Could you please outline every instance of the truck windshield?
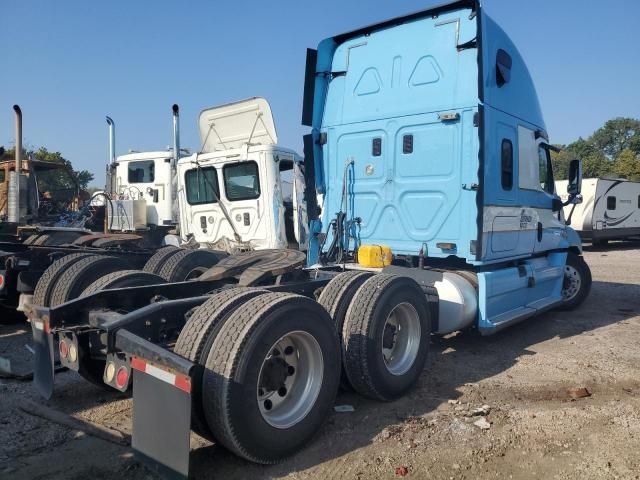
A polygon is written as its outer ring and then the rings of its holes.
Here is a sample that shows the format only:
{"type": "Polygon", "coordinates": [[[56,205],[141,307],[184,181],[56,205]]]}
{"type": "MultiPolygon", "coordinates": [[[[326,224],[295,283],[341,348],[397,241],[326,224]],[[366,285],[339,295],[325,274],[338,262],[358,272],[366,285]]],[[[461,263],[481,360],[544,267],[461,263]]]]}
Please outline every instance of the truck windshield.
{"type": "Polygon", "coordinates": [[[148,161],[140,161],[130,162],[128,166],[128,183],[149,183],[154,181],[155,173],[155,163],[152,159],[148,161]]]}
{"type": "Polygon", "coordinates": [[[225,165],[223,168],[223,174],[225,187],[226,197],[229,201],[234,201],[255,199],[260,196],[260,188],[258,170],[258,166],[256,162],[251,161],[225,165]]]}
{"type": "Polygon", "coordinates": [[[216,198],[219,198],[219,188],[216,170],[213,166],[188,170],[185,174],[185,185],[187,202],[191,205],[196,205],[210,203],[216,203],[216,198]]]}

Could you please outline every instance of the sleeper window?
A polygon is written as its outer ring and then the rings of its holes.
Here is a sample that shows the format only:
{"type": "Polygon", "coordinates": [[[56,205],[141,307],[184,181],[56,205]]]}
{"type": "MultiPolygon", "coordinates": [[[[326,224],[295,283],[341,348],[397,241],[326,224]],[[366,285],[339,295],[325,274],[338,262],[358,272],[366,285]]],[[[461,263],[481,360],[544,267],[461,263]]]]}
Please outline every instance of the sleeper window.
{"type": "Polygon", "coordinates": [[[128,183],[150,183],[154,181],[155,173],[155,163],[152,159],[148,161],[138,161],[130,162],[128,166],[128,183]]]}
{"type": "Polygon", "coordinates": [[[216,171],[215,167],[205,167],[188,170],[185,174],[185,182],[187,202],[191,205],[197,205],[211,203],[217,203],[215,198],[219,198],[219,189],[216,171]]]}
{"type": "Polygon", "coordinates": [[[226,196],[227,200],[234,201],[255,199],[260,196],[260,187],[258,170],[258,166],[256,162],[250,161],[235,164],[231,164],[223,166],[223,173],[226,196]]]}
{"type": "Polygon", "coordinates": [[[501,183],[503,190],[511,190],[513,185],[513,146],[511,141],[507,139],[503,139],[501,149],[501,183]]]}

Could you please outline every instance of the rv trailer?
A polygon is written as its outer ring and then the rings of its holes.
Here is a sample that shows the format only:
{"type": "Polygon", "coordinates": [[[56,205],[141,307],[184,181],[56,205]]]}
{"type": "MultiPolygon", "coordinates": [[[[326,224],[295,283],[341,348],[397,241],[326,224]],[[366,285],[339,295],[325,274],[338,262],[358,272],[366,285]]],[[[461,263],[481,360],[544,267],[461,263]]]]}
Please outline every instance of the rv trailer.
{"type": "MultiPolygon", "coordinates": [[[[583,241],[591,241],[594,245],[603,244],[609,240],[618,239],[624,239],[635,236],[640,236],[640,182],[623,179],[591,178],[583,179],[582,188],[583,203],[574,205],[565,205],[564,210],[565,217],[573,229],[577,231],[583,241]]],[[[556,189],[564,202],[567,198],[567,180],[556,181],[556,189]]]]}

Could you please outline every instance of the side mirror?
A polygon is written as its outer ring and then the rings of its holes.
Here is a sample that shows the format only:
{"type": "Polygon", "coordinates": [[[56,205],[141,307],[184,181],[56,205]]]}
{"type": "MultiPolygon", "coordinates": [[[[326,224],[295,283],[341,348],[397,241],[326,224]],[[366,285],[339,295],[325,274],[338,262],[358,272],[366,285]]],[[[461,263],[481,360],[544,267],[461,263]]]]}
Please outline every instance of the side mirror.
{"type": "Polygon", "coordinates": [[[582,174],[582,164],[581,160],[572,160],[569,165],[569,172],[567,192],[570,196],[575,196],[581,194],[582,174]]]}
{"type": "Polygon", "coordinates": [[[557,212],[561,211],[563,207],[563,203],[561,199],[557,197],[556,197],[552,199],[552,212],[557,212]]]}

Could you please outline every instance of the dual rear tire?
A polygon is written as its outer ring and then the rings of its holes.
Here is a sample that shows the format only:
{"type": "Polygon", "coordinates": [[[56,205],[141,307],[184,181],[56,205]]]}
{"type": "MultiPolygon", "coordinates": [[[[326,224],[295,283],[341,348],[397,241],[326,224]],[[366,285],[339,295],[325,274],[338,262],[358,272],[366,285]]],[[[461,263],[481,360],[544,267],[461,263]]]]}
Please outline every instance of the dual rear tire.
{"type": "Polygon", "coordinates": [[[340,369],[340,343],[331,318],[318,303],[308,298],[288,293],[271,293],[260,289],[232,288],[215,294],[194,312],[181,332],[175,351],[199,364],[200,369],[193,380],[193,427],[196,432],[223,445],[238,456],[263,464],[275,463],[295,453],[315,434],[329,414],[338,390],[340,369]]]}
{"type": "Polygon", "coordinates": [[[192,379],[192,429],[201,435],[222,445],[239,456],[257,463],[275,463],[295,453],[315,434],[329,414],[336,398],[342,367],[343,381],[348,382],[357,392],[370,398],[387,401],[399,397],[414,385],[424,366],[428,351],[431,319],[425,294],[414,280],[390,275],[374,275],[364,272],[348,272],[337,276],[326,286],[318,302],[302,296],[286,293],[272,293],[261,289],[238,287],[219,291],[192,312],[176,343],[175,352],[199,365],[192,379]]]}

